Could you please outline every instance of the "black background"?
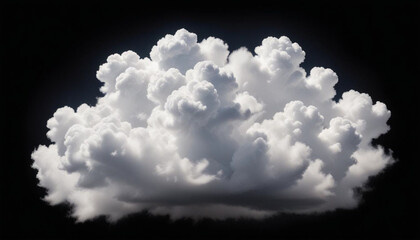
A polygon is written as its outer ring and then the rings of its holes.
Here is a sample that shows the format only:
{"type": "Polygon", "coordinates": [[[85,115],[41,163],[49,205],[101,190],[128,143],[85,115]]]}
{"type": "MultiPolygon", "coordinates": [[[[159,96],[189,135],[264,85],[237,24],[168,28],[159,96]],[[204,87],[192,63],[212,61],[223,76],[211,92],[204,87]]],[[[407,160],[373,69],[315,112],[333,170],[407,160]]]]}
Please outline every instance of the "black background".
{"type": "Polygon", "coordinates": [[[242,2],[229,5],[225,2],[201,1],[182,3],[156,2],[152,5],[142,1],[132,2],[113,1],[113,3],[93,2],[62,3],[48,2],[34,4],[24,3],[1,3],[1,153],[0,158],[1,186],[0,197],[1,217],[0,238],[55,238],[177,238],[330,238],[388,238],[398,239],[419,237],[420,217],[418,191],[418,145],[419,105],[418,97],[419,46],[419,3],[411,2],[380,3],[349,1],[334,3],[325,1],[317,2],[242,2]],[[350,89],[366,92],[376,101],[381,100],[392,111],[390,132],[374,141],[393,151],[393,156],[399,160],[379,175],[372,178],[360,194],[362,201],[357,209],[336,211],[315,215],[282,214],[262,221],[252,220],[238,220],[216,221],[208,219],[197,222],[187,219],[172,221],[166,216],[157,217],[142,213],[131,215],[112,225],[102,218],[78,224],[69,216],[70,206],[63,205],[51,207],[40,199],[45,195],[45,190],[37,186],[36,171],[31,168],[31,152],[40,144],[48,144],[46,122],[58,107],[66,106],[76,107],[83,103],[95,104],[101,83],[94,78],[99,65],[105,62],[108,55],[132,49],[142,57],[147,57],[152,46],[167,33],[173,33],[182,26],[197,34],[199,40],[211,36],[219,37],[229,44],[230,51],[245,46],[252,51],[265,37],[285,35],[301,45],[306,52],[305,68],[308,72],[313,65],[332,68],[338,75],[340,80],[337,86],[338,95],[350,89]]]}

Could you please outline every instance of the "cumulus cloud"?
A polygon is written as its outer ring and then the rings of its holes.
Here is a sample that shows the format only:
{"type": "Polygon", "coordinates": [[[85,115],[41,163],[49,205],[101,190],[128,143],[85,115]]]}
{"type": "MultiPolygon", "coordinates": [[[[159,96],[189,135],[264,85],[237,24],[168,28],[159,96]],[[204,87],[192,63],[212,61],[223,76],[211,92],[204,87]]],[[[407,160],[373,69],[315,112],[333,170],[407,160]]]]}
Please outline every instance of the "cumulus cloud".
{"type": "Polygon", "coordinates": [[[45,200],[52,204],[71,203],[73,216],[82,221],[105,215],[112,221],[131,213],[146,210],[154,214],[168,214],[172,217],[214,218],[245,217],[262,218],[280,212],[294,212],[305,213],[355,207],[359,201],[352,190],[363,185],[369,177],[376,174],[394,161],[381,146],[372,146],[371,141],[389,130],[387,123],[391,113],[383,102],[374,102],[369,95],[352,90],[345,92],[339,101],[333,101],[338,77],[333,70],[317,66],[308,73],[300,66],[306,54],[298,44],[285,37],[267,37],[255,50],[255,56],[244,47],[229,53],[228,45],[218,38],[210,37],[199,42],[196,34],[180,29],[173,35],[168,34],[157,42],[147,57],[142,58],[132,51],[111,55],[97,72],[97,77],[103,84],[100,90],[104,94],[93,107],[83,104],[76,109],[65,107],[58,109],[47,123],[49,130],[47,134],[52,143],[48,146],[41,145],[32,153],[33,167],[38,170],[39,185],[48,190],[45,200]]]}

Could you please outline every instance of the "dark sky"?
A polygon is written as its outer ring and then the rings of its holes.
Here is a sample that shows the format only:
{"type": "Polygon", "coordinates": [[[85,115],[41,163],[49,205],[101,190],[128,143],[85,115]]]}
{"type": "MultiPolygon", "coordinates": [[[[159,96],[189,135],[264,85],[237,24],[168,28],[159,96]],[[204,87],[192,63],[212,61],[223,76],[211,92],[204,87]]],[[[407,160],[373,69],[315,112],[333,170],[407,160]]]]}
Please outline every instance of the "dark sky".
{"type": "Polygon", "coordinates": [[[346,1],[337,5],[326,1],[308,4],[299,1],[291,3],[257,1],[253,3],[245,1],[227,6],[225,1],[205,1],[169,4],[160,1],[153,5],[116,1],[112,3],[86,3],[58,4],[51,1],[40,4],[16,3],[1,3],[1,143],[0,238],[58,239],[71,238],[190,238],[323,238],[377,238],[390,237],[394,239],[419,237],[419,203],[418,165],[419,103],[418,98],[419,42],[419,4],[400,1],[392,3],[365,3],[361,1],[346,1]],[[219,37],[229,44],[230,51],[245,46],[252,51],[265,37],[285,35],[301,45],[306,52],[305,69],[320,66],[332,68],[339,76],[338,93],[352,89],[368,93],[373,99],[383,101],[392,112],[390,121],[391,131],[376,141],[392,151],[397,163],[369,181],[365,190],[360,193],[362,200],[360,207],[353,210],[341,210],[315,215],[282,214],[262,221],[252,220],[215,221],[207,219],[195,223],[187,219],[171,222],[168,217],[155,217],[144,213],[134,214],[111,226],[102,218],[77,225],[69,216],[70,207],[63,205],[52,207],[41,200],[46,191],[37,186],[36,171],[31,168],[30,153],[40,144],[48,144],[46,122],[58,108],[65,105],[76,107],[83,103],[94,104],[99,95],[100,82],[94,77],[98,66],[106,61],[108,55],[131,49],[145,58],[156,41],[168,33],[173,34],[181,26],[197,34],[200,40],[209,36],[219,37]]]}

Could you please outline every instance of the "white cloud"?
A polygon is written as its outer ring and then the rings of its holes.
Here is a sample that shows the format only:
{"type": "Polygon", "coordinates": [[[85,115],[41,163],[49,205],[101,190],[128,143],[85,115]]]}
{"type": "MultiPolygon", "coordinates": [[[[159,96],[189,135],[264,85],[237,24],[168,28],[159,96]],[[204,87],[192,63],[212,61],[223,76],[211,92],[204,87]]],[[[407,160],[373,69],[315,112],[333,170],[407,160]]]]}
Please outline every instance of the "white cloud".
{"type": "Polygon", "coordinates": [[[382,102],[373,103],[369,95],[352,90],[345,92],[338,102],[332,100],[336,93],[334,86],[338,81],[337,75],[330,69],[315,66],[308,75],[300,65],[304,60],[305,53],[300,46],[286,37],[267,37],[255,50],[255,56],[243,47],[229,54],[227,43],[212,36],[198,43],[196,34],[180,29],[173,35],[166,35],[151,49],[150,58],[141,58],[132,51],[111,55],[97,72],[97,78],[104,84],[101,90],[104,94],[93,107],[83,104],[75,110],[69,107],[60,108],[48,122],[48,137],[52,143],[48,146],[39,146],[32,154],[40,185],[48,190],[45,200],[53,204],[67,202],[73,205],[73,216],[82,221],[103,215],[114,221],[130,213],[147,210],[154,214],[170,214],[173,218],[186,217],[209,217],[222,219],[230,217],[265,217],[280,211],[295,212],[325,211],[341,207],[353,207],[358,204],[352,189],[362,186],[369,177],[376,174],[393,161],[391,156],[386,154],[381,146],[372,146],[371,141],[390,129],[386,123],[391,113],[382,102]]]}

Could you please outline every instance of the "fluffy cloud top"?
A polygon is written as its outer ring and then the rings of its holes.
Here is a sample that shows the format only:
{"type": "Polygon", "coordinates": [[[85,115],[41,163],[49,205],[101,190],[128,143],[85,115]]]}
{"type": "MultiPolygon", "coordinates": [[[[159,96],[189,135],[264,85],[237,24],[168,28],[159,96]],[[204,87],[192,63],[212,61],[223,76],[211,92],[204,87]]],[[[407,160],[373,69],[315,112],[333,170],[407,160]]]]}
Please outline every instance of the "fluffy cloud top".
{"type": "Polygon", "coordinates": [[[255,56],[244,47],[230,53],[227,45],[221,39],[210,37],[198,43],[196,34],[180,29],[173,35],[166,35],[151,49],[150,58],[141,58],[133,51],[111,55],[97,72],[97,77],[103,84],[101,90],[104,94],[93,107],[83,104],[75,110],[69,107],[59,108],[48,122],[48,137],[52,143],[48,146],[39,146],[32,154],[40,185],[48,190],[46,200],[52,204],[67,202],[73,206],[73,216],[82,221],[104,215],[112,221],[131,213],[147,210],[155,214],[168,214],[173,217],[209,217],[222,219],[230,217],[265,217],[280,211],[301,213],[355,207],[358,201],[352,189],[362,186],[370,176],[375,175],[394,160],[379,146],[372,146],[371,141],[390,129],[386,123],[391,113],[382,102],[373,102],[369,95],[352,90],[344,93],[338,103],[332,99],[335,95],[334,85],[339,81],[337,75],[330,69],[315,66],[308,75],[300,65],[304,60],[305,53],[300,46],[286,37],[267,37],[255,50],[255,56]]]}

